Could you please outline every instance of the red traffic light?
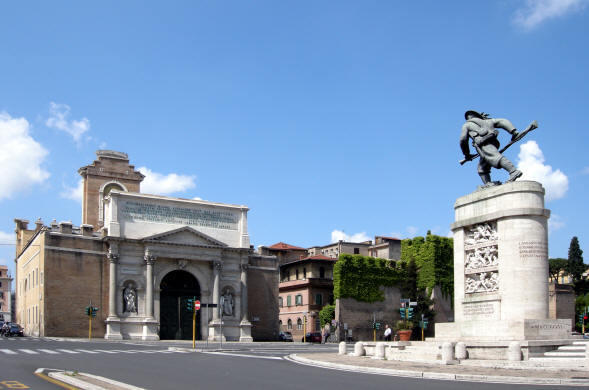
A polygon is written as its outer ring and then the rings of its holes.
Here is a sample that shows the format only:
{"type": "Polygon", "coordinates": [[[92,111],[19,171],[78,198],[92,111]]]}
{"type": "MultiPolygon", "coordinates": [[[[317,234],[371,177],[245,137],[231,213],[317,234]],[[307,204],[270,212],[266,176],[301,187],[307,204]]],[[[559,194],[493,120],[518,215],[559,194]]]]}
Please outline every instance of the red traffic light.
{"type": "Polygon", "coordinates": [[[584,315],[583,319],[586,320],[589,318],[588,315],[584,315]]]}

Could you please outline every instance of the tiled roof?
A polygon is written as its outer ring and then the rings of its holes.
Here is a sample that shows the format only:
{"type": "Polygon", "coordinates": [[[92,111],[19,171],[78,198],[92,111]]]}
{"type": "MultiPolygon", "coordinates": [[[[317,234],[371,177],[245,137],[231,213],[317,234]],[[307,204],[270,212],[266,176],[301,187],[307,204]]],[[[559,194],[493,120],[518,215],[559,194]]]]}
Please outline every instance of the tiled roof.
{"type": "Polygon", "coordinates": [[[269,249],[273,249],[290,250],[306,250],[306,248],[303,248],[291,245],[281,242],[279,242],[269,247],[269,249]]]}
{"type": "Polygon", "coordinates": [[[338,259],[336,258],[330,257],[322,255],[314,255],[316,256],[311,256],[304,258],[300,259],[303,260],[326,260],[335,261],[338,259]]]}

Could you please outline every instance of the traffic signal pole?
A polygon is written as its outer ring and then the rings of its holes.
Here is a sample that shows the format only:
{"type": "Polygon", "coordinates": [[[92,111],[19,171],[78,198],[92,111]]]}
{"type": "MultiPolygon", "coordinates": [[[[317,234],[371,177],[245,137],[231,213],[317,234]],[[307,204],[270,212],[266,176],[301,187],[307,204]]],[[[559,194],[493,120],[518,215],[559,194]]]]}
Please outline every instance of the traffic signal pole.
{"type": "Polygon", "coordinates": [[[196,310],[193,310],[193,344],[193,349],[195,349],[196,331],[196,325],[195,327],[196,319],[196,310]]]}

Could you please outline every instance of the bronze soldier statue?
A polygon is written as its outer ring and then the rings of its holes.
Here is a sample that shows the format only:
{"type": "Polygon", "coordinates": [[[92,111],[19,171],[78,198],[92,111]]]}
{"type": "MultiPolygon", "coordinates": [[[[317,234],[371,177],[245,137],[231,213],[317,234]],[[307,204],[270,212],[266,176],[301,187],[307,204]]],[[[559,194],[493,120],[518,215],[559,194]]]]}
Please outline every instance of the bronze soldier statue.
{"type": "Polygon", "coordinates": [[[509,120],[503,119],[490,118],[488,114],[472,110],[468,110],[465,114],[466,123],[463,125],[460,140],[460,146],[465,158],[461,164],[480,156],[478,168],[478,172],[483,182],[483,188],[501,184],[500,182],[493,182],[490,177],[491,167],[505,169],[509,174],[509,178],[506,182],[512,182],[522,176],[522,172],[515,167],[511,161],[501,154],[503,151],[523,137],[528,132],[537,127],[535,120],[525,131],[520,134],[509,120]],[[500,145],[497,137],[499,136],[498,128],[504,129],[512,135],[511,142],[503,149],[499,150],[500,145]],[[468,142],[470,137],[474,147],[478,154],[471,154],[468,142]]]}

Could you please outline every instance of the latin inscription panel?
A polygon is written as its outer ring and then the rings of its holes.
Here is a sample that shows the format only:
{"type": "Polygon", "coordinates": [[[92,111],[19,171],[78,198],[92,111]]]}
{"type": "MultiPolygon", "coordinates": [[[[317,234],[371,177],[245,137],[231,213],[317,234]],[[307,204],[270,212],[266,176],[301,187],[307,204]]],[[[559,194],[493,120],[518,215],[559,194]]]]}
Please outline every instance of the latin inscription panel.
{"type": "Polygon", "coordinates": [[[548,257],[548,248],[546,242],[534,241],[520,241],[519,244],[519,251],[520,259],[524,260],[533,259],[542,260],[546,260],[548,257]]]}
{"type": "Polygon", "coordinates": [[[183,225],[229,230],[238,230],[239,216],[235,212],[202,208],[179,207],[162,204],[154,204],[145,202],[133,201],[125,201],[120,205],[119,214],[121,219],[133,222],[144,222],[165,223],[183,225]]]}
{"type": "Polygon", "coordinates": [[[498,319],[499,319],[500,315],[500,301],[488,301],[484,302],[463,303],[463,313],[464,319],[469,320],[498,319]]]}

